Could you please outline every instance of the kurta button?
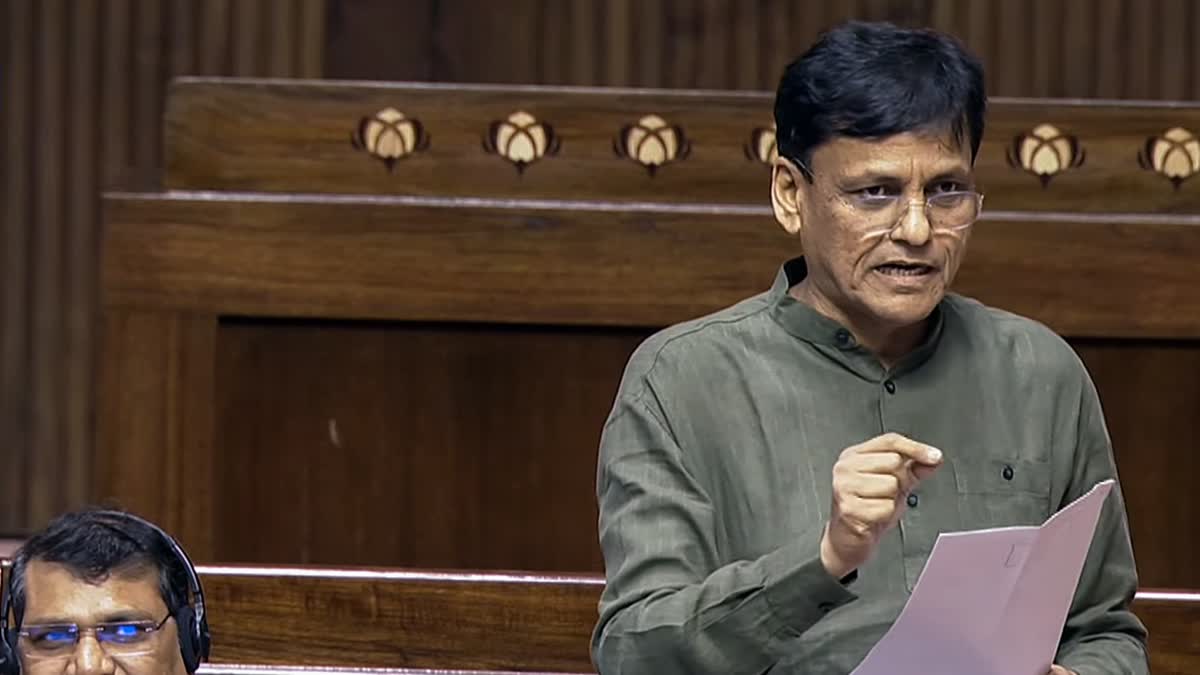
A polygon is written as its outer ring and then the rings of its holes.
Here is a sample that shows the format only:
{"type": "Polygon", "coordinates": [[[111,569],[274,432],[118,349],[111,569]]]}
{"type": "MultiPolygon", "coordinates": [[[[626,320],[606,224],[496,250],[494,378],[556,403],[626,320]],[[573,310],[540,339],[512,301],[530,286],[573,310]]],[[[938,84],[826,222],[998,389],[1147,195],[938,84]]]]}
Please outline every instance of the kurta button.
{"type": "Polygon", "coordinates": [[[835,334],[835,340],[838,346],[842,348],[849,348],[854,346],[855,342],[852,334],[848,330],[840,329],[835,334]]]}
{"type": "Polygon", "coordinates": [[[1005,465],[1002,471],[1002,475],[1005,480],[1010,481],[1014,478],[1014,468],[1010,465],[1005,465]]]}
{"type": "Polygon", "coordinates": [[[918,505],[919,499],[916,493],[910,493],[905,501],[910,508],[914,508],[918,505]]]}
{"type": "Polygon", "coordinates": [[[884,382],[884,387],[889,394],[894,394],[896,390],[895,382],[889,379],[884,382]]]}

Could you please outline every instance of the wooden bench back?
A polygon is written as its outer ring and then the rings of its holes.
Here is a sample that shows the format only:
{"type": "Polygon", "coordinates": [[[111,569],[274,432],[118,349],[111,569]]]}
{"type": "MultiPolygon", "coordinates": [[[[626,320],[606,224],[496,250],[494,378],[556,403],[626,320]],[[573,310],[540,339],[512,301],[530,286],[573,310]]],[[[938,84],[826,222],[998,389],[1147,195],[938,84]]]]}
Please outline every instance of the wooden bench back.
{"type": "MultiPolygon", "coordinates": [[[[171,85],[166,122],[166,186],[173,189],[436,196],[440,197],[766,205],[769,170],[766,163],[775,152],[771,93],[365,83],[295,82],[185,78],[171,85]]],[[[1200,169],[1200,106],[1142,102],[993,99],[977,171],[988,209],[1100,213],[1195,213],[1200,207],[1200,189],[1186,180],[1200,169]]]]}

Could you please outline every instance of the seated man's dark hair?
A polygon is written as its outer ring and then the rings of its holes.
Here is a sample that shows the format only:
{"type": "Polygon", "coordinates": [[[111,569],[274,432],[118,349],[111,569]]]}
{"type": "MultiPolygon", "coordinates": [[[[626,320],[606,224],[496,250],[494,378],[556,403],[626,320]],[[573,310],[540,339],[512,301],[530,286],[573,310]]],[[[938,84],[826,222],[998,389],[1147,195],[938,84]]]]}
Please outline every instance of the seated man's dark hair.
{"type": "Polygon", "coordinates": [[[973,161],[983,135],[986,97],[982,64],[955,38],[930,30],[907,29],[886,23],[847,22],[824,33],[810,49],[786,68],[777,92],[775,108],[779,154],[797,164],[810,180],[811,154],[821,144],[837,136],[860,138],[881,138],[905,132],[950,130],[959,142],[969,141],[973,161]]]}
{"type": "Polygon", "coordinates": [[[25,542],[14,559],[11,574],[12,605],[17,625],[23,620],[25,607],[25,576],[29,563],[36,560],[64,565],[79,578],[90,583],[103,583],[110,575],[151,571],[157,574],[160,593],[168,610],[173,614],[188,603],[189,576],[186,568],[160,533],[139,520],[110,511],[93,509],[69,513],[55,519],[48,527],[25,542]]]}

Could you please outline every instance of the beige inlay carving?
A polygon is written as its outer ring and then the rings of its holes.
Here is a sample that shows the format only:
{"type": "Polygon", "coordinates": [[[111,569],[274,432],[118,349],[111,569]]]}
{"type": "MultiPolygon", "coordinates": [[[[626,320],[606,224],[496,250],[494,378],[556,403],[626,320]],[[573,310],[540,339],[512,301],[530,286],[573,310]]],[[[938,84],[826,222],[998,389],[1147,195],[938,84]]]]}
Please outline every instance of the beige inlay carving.
{"type": "Polygon", "coordinates": [[[498,120],[493,122],[484,138],[484,148],[488,152],[499,156],[514,164],[519,174],[524,172],[525,168],[543,158],[557,153],[560,147],[560,142],[551,126],[539,121],[530,113],[520,110],[511,114],[504,120],[498,120]]]}
{"type": "Polygon", "coordinates": [[[1181,183],[1200,171],[1200,142],[1192,132],[1180,127],[1172,127],[1157,137],[1148,138],[1139,155],[1139,164],[1145,169],[1155,172],[1171,181],[1175,189],[1179,189],[1181,183]]]}
{"type": "Polygon", "coordinates": [[[1038,177],[1045,188],[1053,177],[1071,169],[1082,165],[1085,159],[1085,152],[1075,136],[1064,133],[1051,124],[1040,124],[1028,132],[1015,138],[1008,150],[1007,157],[1010,166],[1022,169],[1038,177]]]}
{"type": "Polygon", "coordinates": [[[673,162],[680,161],[686,158],[690,152],[690,145],[681,127],[671,125],[660,116],[652,114],[643,117],[634,124],[623,127],[614,141],[614,148],[617,155],[638,163],[645,167],[652,176],[660,166],[673,162]]]}
{"type": "Polygon", "coordinates": [[[363,117],[352,137],[352,142],[355,147],[382,161],[391,172],[398,161],[428,148],[429,138],[419,120],[406,117],[403,113],[393,108],[389,107],[377,112],[373,117],[363,117]]]}

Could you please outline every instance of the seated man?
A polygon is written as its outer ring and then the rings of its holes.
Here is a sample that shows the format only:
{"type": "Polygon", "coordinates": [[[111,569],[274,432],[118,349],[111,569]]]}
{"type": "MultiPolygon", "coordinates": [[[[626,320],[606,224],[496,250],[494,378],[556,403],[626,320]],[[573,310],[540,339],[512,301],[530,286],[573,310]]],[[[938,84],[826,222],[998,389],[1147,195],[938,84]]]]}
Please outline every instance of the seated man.
{"type": "Polygon", "coordinates": [[[202,590],[196,573],[183,550],[159,528],[133,515],[117,511],[87,510],[62,516],[27,541],[17,552],[2,603],[4,633],[0,648],[0,675],[69,674],[181,675],[194,672],[207,657],[209,640],[202,590]]]}
{"type": "MultiPolygon", "coordinates": [[[[972,171],[983,132],[986,100],[982,67],[958,42],[944,34],[853,22],[830,31],[784,72],[775,103],[779,156],[772,175],[772,201],[777,221],[799,240],[804,256],[783,264],[770,291],[712,315],[671,328],[648,339],[631,357],[601,440],[597,487],[607,580],[593,641],[593,657],[602,675],[756,675],[764,672],[833,675],[850,673],[898,617],[940,532],[1012,525],[1035,525],[1116,473],[1097,393],[1081,362],[1065,342],[1040,324],[947,292],[960,265],[982,202],[972,171]]],[[[1050,673],[1137,675],[1147,672],[1144,629],[1128,608],[1137,584],[1122,500],[1116,490],[1105,504],[1050,673]]]]}

